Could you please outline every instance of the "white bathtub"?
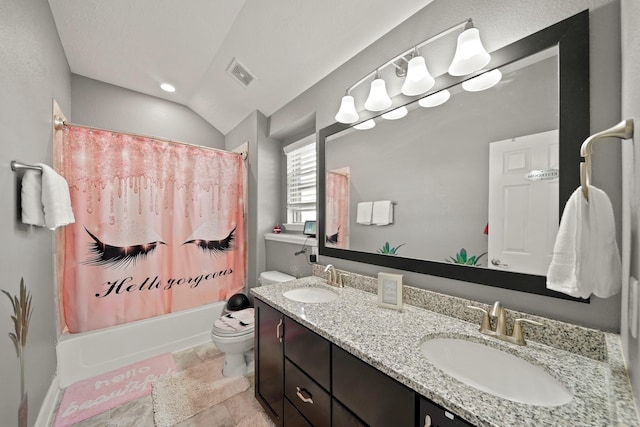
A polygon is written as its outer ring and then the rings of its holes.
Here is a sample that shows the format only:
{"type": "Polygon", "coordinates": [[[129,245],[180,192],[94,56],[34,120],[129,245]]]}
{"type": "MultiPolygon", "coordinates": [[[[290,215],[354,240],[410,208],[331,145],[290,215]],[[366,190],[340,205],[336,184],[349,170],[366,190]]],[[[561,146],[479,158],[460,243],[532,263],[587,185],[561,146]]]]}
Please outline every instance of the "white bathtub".
{"type": "Polygon", "coordinates": [[[61,336],[56,347],[57,355],[57,374],[60,388],[64,388],[80,380],[88,378],[167,352],[174,352],[210,341],[210,331],[215,319],[222,314],[225,301],[204,306],[95,331],[75,334],[65,334],[61,336]]]}

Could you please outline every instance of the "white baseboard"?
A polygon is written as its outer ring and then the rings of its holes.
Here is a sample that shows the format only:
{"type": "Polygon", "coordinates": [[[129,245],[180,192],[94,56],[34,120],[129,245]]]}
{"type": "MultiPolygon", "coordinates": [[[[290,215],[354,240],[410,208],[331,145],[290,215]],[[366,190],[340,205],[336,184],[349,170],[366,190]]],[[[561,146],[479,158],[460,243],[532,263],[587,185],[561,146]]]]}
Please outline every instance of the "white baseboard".
{"type": "Polygon", "coordinates": [[[55,375],[46,394],[34,425],[34,427],[48,427],[53,425],[55,414],[56,405],[61,391],[59,387],[58,377],[55,375]]]}

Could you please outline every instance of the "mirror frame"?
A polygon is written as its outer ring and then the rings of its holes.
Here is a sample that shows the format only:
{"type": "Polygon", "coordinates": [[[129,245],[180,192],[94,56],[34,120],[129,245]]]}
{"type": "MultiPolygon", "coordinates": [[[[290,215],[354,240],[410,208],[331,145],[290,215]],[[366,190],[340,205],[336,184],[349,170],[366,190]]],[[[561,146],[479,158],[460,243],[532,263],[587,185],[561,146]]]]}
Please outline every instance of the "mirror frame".
{"type": "MultiPolygon", "coordinates": [[[[484,70],[498,68],[557,45],[559,58],[559,157],[562,170],[559,187],[559,206],[561,214],[569,197],[580,184],[579,179],[580,145],[590,134],[589,38],[589,9],[579,13],[491,53],[492,59],[484,70]]],[[[587,301],[546,289],[546,276],[542,276],[441,262],[328,247],[325,243],[325,238],[318,238],[319,255],[469,282],[524,292],[583,302],[587,301]]],[[[317,135],[319,200],[318,219],[318,236],[325,236],[326,198],[326,138],[352,126],[347,124],[335,123],[320,130],[317,135]]],[[[452,87],[483,72],[477,72],[468,76],[456,77],[445,74],[437,77],[435,86],[429,93],[452,87]]],[[[416,101],[425,95],[410,97],[400,94],[394,97],[393,108],[416,101]]],[[[365,110],[360,113],[362,121],[379,116],[382,112],[372,113],[365,110]]]]}

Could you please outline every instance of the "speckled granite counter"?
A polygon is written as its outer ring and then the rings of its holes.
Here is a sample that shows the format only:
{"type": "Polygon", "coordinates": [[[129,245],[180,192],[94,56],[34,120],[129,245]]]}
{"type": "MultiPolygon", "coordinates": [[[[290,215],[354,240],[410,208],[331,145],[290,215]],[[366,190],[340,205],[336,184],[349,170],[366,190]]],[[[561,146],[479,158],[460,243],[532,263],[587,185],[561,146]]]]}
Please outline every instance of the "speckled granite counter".
{"type": "Polygon", "coordinates": [[[250,289],[253,295],[337,345],[419,393],[478,426],[639,426],[618,336],[604,332],[606,353],[602,361],[531,341],[523,347],[510,344],[478,333],[479,325],[406,304],[402,312],[378,307],[376,294],[347,286],[343,288],[331,288],[340,294],[339,298],[328,303],[310,304],[295,302],[284,297],[282,292],[302,286],[327,286],[323,279],[313,276],[285,283],[250,289]],[[420,352],[420,344],[431,337],[461,337],[488,345],[516,355],[544,369],[568,388],[574,397],[571,403],[557,407],[540,407],[517,403],[477,390],[449,376],[432,365],[420,352]]]}

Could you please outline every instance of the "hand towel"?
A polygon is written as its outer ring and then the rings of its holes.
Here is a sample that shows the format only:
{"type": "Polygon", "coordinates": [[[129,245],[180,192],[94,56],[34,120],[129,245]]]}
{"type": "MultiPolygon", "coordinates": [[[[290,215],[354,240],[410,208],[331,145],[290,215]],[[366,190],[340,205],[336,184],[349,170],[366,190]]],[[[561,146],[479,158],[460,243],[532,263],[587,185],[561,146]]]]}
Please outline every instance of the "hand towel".
{"type": "Polygon", "coordinates": [[[357,206],[357,210],[356,221],[358,224],[367,225],[371,225],[372,221],[372,216],[373,202],[360,202],[357,206]]]}
{"type": "Polygon", "coordinates": [[[47,165],[43,164],[38,164],[42,169],[42,189],[41,196],[46,228],[53,230],[58,227],[70,224],[75,222],[75,220],[71,205],[69,189],[68,184],[64,178],[47,165]]]}
{"type": "Polygon", "coordinates": [[[593,294],[602,298],[607,298],[619,292],[621,287],[621,262],[615,236],[615,224],[612,206],[606,193],[596,187],[588,186],[589,202],[584,198],[580,187],[571,195],[566,205],[560,224],[554,247],[553,255],[547,275],[547,288],[575,297],[586,298],[593,294]]]}
{"type": "Polygon", "coordinates": [[[388,225],[393,223],[393,206],[392,201],[386,200],[382,201],[376,201],[373,203],[372,214],[372,223],[379,226],[388,225]]]}
{"type": "Polygon", "coordinates": [[[44,212],[41,199],[42,189],[42,175],[40,171],[28,169],[24,173],[21,184],[21,206],[22,212],[21,217],[23,223],[26,224],[38,226],[44,226],[45,224],[44,212]]]}

